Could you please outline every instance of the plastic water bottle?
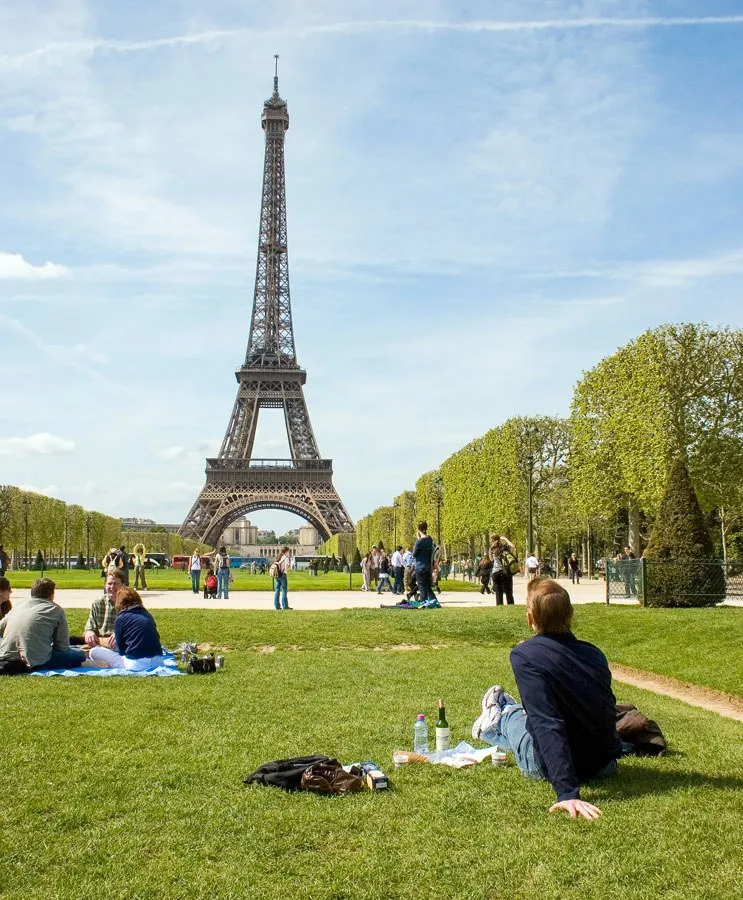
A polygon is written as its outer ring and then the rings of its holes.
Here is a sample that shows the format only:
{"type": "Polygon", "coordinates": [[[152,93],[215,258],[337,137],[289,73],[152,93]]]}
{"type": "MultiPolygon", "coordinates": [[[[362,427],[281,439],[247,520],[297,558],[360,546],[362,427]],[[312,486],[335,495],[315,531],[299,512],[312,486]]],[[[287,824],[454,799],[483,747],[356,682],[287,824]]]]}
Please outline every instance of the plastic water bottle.
{"type": "Polygon", "coordinates": [[[428,752],[428,726],[425,714],[418,714],[414,728],[414,752],[424,754],[428,752]]]}

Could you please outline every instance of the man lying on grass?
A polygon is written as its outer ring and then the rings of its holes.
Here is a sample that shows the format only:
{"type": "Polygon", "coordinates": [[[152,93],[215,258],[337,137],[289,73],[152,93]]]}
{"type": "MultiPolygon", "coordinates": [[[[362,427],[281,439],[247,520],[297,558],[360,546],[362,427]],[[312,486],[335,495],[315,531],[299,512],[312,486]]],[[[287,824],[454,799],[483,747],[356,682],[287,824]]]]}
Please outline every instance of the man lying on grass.
{"type": "Polygon", "coordinates": [[[519,704],[497,684],[483,698],[483,713],[473,725],[473,736],[512,751],[521,772],[529,778],[550,780],[558,799],[549,811],[566,810],[572,819],[579,815],[592,821],[602,814],[598,808],[580,799],[579,784],[615,773],[621,748],[615,725],[615,699],[611,687],[611,675],[605,655],[592,644],[577,639],[571,632],[573,609],[567,591],[552,579],[539,578],[530,582],[527,591],[527,622],[536,635],[513,648],[510,659],[523,706],[519,704]]]}

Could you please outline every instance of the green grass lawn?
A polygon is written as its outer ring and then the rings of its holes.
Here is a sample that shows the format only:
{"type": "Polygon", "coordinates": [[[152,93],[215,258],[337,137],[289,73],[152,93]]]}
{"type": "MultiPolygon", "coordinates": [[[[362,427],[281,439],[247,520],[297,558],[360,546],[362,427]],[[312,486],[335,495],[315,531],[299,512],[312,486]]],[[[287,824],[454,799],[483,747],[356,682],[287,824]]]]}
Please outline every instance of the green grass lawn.
{"type": "MultiPolygon", "coordinates": [[[[496,771],[487,763],[469,770],[413,766],[393,771],[391,750],[411,744],[415,713],[433,714],[438,696],[445,697],[454,740],[467,738],[484,689],[498,680],[513,688],[508,665],[509,645],[526,635],[522,610],[454,610],[408,613],[363,610],[317,613],[158,611],[157,618],[165,642],[196,639],[228,647],[225,670],[213,676],[160,679],[3,679],[0,703],[4,801],[0,808],[0,896],[9,900],[105,895],[110,898],[384,898],[725,898],[737,896],[742,878],[738,829],[743,813],[743,725],[632,688],[620,691],[663,725],[672,751],[663,759],[623,761],[618,778],[586,789],[584,796],[605,810],[598,823],[574,822],[546,814],[553,795],[547,784],[527,781],[512,767],[496,771]],[[325,798],[243,786],[242,778],[267,759],[312,752],[335,754],[344,762],[372,758],[391,774],[393,789],[386,794],[325,798]],[[392,650],[403,643],[424,646],[418,651],[392,650]]],[[[615,649],[643,659],[652,647],[669,648],[694,626],[699,657],[723,655],[717,665],[741,681],[741,658],[725,651],[736,610],[708,610],[695,622],[672,619],[679,611],[579,608],[577,632],[615,635],[615,649]],[[622,647],[617,635],[623,630],[639,639],[622,647]]],[[[81,628],[83,612],[70,614],[73,630],[81,628]]]]}
{"type": "MultiPolygon", "coordinates": [[[[352,573],[350,582],[348,573],[333,572],[321,573],[314,577],[307,570],[289,573],[290,589],[304,591],[327,590],[336,591],[361,588],[362,578],[361,573],[352,573]]],[[[71,569],[45,570],[44,575],[53,579],[59,589],[100,588],[103,582],[99,570],[89,571],[71,569]]],[[[175,569],[163,569],[146,571],[148,587],[158,590],[187,590],[191,588],[190,573],[175,569]]],[[[269,575],[253,575],[245,570],[236,569],[231,571],[234,579],[231,589],[242,591],[264,591],[273,589],[273,582],[269,575]]],[[[14,587],[29,588],[41,574],[39,570],[13,571],[7,573],[14,587]]],[[[465,582],[447,580],[441,584],[446,591],[471,591],[476,589],[476,585],[465,582]]],[[[134,586],[134,573],[130,571],[130,584],[134,586]]],[[[201,583],[203,590],[203,576],[201,583]]]]}
{"type": "MultiPolygon", "coordinates": [[[[390,649],[402,645],[414,645],[426,648],[465,649],[469,647],[510,647],[529,636],[523,606],[515,607],[402,611],[365,609],[312,612],[293,610],[288,618],[271,611],[248,611],[176,610],[157,610],[155,614],[164,640],[172,643],[191,638],[226,646],[235,650],[248,650],[265,645],[281,649],[300,648],[304,650],[366,648],[390,649]]],[[[612,661],[743,696],[743,656],[740,649],[743,624],[743,608],[681,609],[668,610],[589,604],[575,607],[575,630],[578,636],[598,644],[612,661]]],[[[83,610],[67,610],[72,633],[81,633],[87,616],[83,610]]]]}

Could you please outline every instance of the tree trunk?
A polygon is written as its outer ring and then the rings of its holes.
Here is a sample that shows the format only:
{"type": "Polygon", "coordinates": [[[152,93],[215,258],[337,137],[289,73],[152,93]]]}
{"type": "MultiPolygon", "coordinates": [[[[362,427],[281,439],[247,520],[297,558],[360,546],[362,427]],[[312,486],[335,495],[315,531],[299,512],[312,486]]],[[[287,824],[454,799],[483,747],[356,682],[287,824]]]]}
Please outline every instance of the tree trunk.
{"type": "Polygon", "coordinates": [[[723,560],[726,565],[727,563],[727,554],[726,531],[726,525],[725,512],[724,508],[720,508],[721,530],[722,548],[723,556],[723,560]]]}
{"type": "Polygon", "coordinates": [[[628,518],[629,522],[628,537],[628,545],[638,558],[641,556],[640,515],[640,510],[634,497],[630,495],[628,499],[628,518]]]}

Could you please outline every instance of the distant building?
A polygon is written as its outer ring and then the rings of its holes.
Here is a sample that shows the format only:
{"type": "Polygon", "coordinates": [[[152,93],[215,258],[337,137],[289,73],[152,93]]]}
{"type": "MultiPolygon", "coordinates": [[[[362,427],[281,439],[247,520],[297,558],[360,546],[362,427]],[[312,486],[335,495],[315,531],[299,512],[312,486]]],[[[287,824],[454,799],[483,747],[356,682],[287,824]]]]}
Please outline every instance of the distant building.
{"type": "MultiPolygon", "coordinates": [[[[241,518],[230,525],[220,536],[217,546],[224,545],[232,556],[251,556],[267,558],[274,558],[279,556],[282,544],[257,544],[260,538],[272,534],[272,531],[260,530],[246,518],[241,518]]],[[[315,554],[318,547],[322,542],[317,531],[314,527],[308,525],[286,532],[286,535],[296,534],[299,542],[291,546],[292,552],[300,556],[310,556],[315,554]]]]}

